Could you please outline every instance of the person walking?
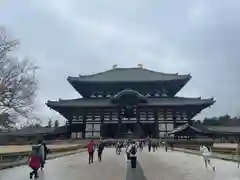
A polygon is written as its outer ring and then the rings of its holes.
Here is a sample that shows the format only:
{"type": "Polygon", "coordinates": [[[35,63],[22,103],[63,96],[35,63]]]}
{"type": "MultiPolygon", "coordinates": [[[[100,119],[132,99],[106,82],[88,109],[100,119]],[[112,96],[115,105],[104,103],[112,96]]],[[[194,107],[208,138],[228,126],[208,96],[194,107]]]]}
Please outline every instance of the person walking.
{"type": "Polygon", "coordinates": [[[40,140],[39,143],[40,148],[41,162],[41,169],[42,171],[46,162],[48,151],[49,151],[44,141],[42,140],[40,140]]]}
{"type": "Polygon", "coordinates": [[[41,160],[40,145],[34,145],[33,147],[32,145],[32,150],[30,154],[29,161],[28,159],[28,163],[29,167],[33,170],[28,174],[30,175],[30,179],[31,179],[33,178],[33,174],[35,178],[38,178],[38,170],[41,166],[41,160]]]}
{"type": "Polygon", "coordinates": [[[116,147],[116,154],[119,155],[120,153],[121,146],[119,140],[116,144],[115,149],[116,147]]]}
{"type": "Polygon", "coordinates": [[[236,149],[236,154],[237,166],[239,169],[240,161],[240,142],[238,142],[236,149]]]}
{"type": "Polygon", "coordinates": [[[152,145],[152,141],[150,140],[149,139],[148,146],[148,151],[151,152],[152,145]]]}
{"type": "Polygon", "coordinates": [[[92,140],[88,142],[87,147],[89,156],[88,160],[89,158],[89,164],[92,163],[93,163],[94,151],[94,145],[92,140]]]}
{"type": "Polygon", "coordinates": [[[129,146],[128,150],[129,158],[131,162],[131,166],[132,168],[136,168],[137,154],[137,146],[135,142],[133,141],[131,145],[129,146]]]}
{"type": "Polygon", "coordinates": [[[215,165],[214,167],[211,163],[211,157],[212,153],[210,147],[204,146],[206,145],[201,145],[200,147],[200,151],[202,154],[205,165],[205,168],[208,168],[208,164],[212,169],[214,172],[215,170],[215,165]]]}
{"type": "Polygon", "coordinates": [[[104,148],[104,144],[101,140],[98,146],[98,161],[101,162],[102,160],[102,155],[104,148]]]}
{"type": "Polygon", "coordinates": [[[38,140],[37,146],[39,147],[40,162],[41,164],[41,171],[44,167],[46,154],[45,156],[45,149],[43,145],[43,140],[38,140]]]}

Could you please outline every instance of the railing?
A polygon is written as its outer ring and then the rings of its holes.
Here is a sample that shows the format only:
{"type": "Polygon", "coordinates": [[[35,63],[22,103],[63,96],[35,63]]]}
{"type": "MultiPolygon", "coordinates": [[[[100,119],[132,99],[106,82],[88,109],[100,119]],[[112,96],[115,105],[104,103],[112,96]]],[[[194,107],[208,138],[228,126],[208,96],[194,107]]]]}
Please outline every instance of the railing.
{"type": "MultiPolygon", "coordinates": [[[[213,147],[211,148],[212,152],[213,152],[221,154],[229,154],[234,155],[236,154],[236,150],[235,148],[221,147],[213,147]]],[[[183,146],[173,146],[176,148],[181,148],[186,149],[199,151],[200,150],[199,146],[195,145],[190,145],[186,146],[182,145],[183,146]]]]}
{"type": "MultiPolygon", "coordinates": [[[[25,158],[28,158],[30,154],[30,151],[23,151],[25,152],[21,152],[5,153],[1,153],[0,156],[0,163],[5,162],[11,162],[21,160],[25,158]]],[[[68,147],[50,149],[49,153],[51,154],[52,153],[59,153],[64,152],[77,150],[85,147],[83,146],[85,145],[78,145],[74,146],[68,147]]]]}

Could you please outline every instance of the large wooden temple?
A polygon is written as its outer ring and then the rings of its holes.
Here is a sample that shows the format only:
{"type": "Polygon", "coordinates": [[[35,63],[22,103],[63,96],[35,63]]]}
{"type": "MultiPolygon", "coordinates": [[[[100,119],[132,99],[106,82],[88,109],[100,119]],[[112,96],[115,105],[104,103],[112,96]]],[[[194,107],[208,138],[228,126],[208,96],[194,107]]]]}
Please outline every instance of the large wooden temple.
{"type": "Polygon", "coordinates": [[[134,68],[119,68],[115,66],[110,70],[90,75],[80,75],[77,77],[68,77],[69,82],[83,98],[65,100],[59,99],[59,101],[47,101],[47,106],[63,115],[67,120],[67,125],[69,132],[69,136],[80,138],[102,137],[105,138],[124,138],[129,132],[136,137],[142,138],[150,136],[156,138],[163,136],[178,126],[188,123],[191,124],[191,119],[201,111],[215,103],[214,98],[208,99],[179,97],[175,96],[186,84],[191,78],[190,74],[185,75],[173,74],[167,74],[146,69],[141,66],[134,68]]]}

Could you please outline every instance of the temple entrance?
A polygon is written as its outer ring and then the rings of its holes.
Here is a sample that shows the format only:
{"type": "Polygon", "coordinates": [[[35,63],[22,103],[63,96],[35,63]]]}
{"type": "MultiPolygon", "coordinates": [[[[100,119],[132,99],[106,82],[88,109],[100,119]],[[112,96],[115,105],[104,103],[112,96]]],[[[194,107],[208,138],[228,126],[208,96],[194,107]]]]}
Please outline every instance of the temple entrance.
{"type": "Polygon", "coordinates": [[[130,139],[138,137],[138,135],[136,129],[136,123],[123,123],[121,126],[121,134],[122,138],[130,139]]]}
{"type": "Polygon", "coordinates": [[[142,123],[141,125],[144,132],[144,136],[147,137],[157,137],[157,131],[156,124],[154,123],[142,123]]]}
{"type": "Polygon", "coordinates": [[[156,137],[157,135],[157,131],[156,124],[154,123],[139,123],[135,122],[137,123],[122,123],[121,126],[121,130],[120,135],[117,130],[118,128],[118,124],[102,124],[101,127],[101,136],[104,138],[124,138],[125,136],[134,138],[135,137],[143,138],[150,137],[156,137]]]}
{"type": "Polygon", "coordinates": [[[121,129],[123,134],[127,133],[131,133],[129,132],[134,133],[135,129],[135,123],[125,123],[121,125],[121,129]]]}
{"type": "Polygon", "coordinates": [[[116,138],[117,136],[117,132],[118,124],[102,124],[101,127],[101,136],[104,138],[116,138]]]}
{"type": "Polygon", "coordinates": [[[137,122],[135,123],[126,123],[122,124],[122,128],[121,128],[123,136],[127,134],[133,134],[131,135],[137,137],[141,138],[145,138],[151,136],[151,137],[156,135],[157,133],[157,131],[155,123],[141,123],[137,122]]]}

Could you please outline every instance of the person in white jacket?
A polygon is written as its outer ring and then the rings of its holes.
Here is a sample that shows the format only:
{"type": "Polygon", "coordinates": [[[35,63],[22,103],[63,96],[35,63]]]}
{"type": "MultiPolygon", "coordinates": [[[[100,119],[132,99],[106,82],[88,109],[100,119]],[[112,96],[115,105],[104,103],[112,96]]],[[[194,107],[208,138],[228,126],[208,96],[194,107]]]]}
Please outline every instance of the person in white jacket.
{"type": "Polygon", "coordinates": [[[215,165],[214,167],[211,163],[211,157],[212,153],[209,146],[209,149],[208,147],[204,145],[200,145],[200,151],[203,157],[203,158],[205,165],[206,169],[208,166],[209,165],[213,170],[214,172],[215,170],[215,165]]]}
{"type": "Polygon", "coordinates": [[[127,152],[129,154],[130,158],[132,157],[136,157],[137,155],[137,146],[135,142],[133,141],[131,145],[128,147],[127,152]]]}
{"type": "Polygon", "coordinates": [[[129,159],[131,162],[131,166],[132,168],[136,168],[136,165],[137,161],[136,163],[137,159],[137,146],[135,142],[133,141],[131,145],[129,147],[127,151],[129,155],[129,159]]]}

